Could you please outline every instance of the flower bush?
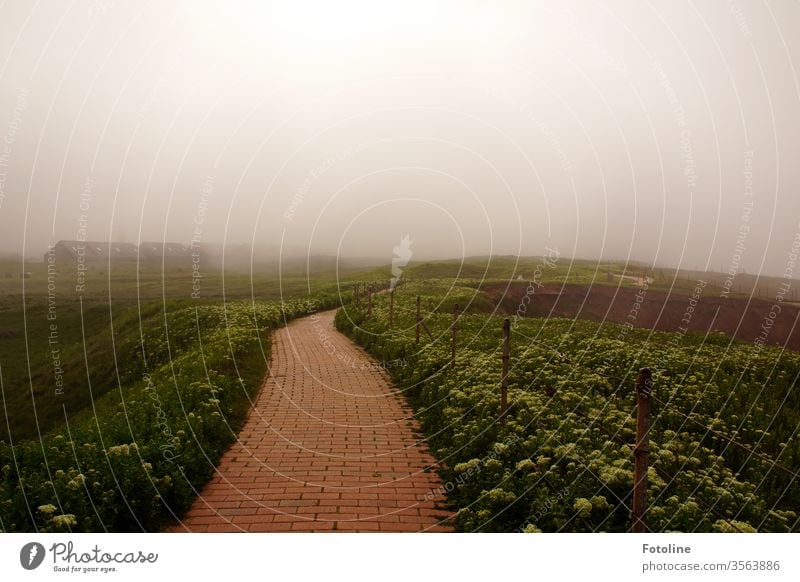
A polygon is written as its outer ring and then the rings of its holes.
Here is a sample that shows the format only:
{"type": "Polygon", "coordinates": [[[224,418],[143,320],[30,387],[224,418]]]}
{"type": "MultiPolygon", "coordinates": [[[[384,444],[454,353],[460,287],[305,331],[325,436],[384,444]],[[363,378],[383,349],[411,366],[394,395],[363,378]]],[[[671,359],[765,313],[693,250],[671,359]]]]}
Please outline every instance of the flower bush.
{"type": "Polygon", "coordinates": [[[93,409],[37,440],[0,444],[0,529],[7,531],[156,531],[186,510],[211,475],[220,456],[234,440],[250,401],[259,387],[269,351],[269,333],[290,319],[321,309],[336,306],[339,297],[323,294],[302,300],[294,299],[278,302],[235,302],[224,305],[181,306],[165,315],[157,312],[142,321],[141,334],[129,334],[117,347],[120,387],[95,400],[93,409]]]}
{"type": "Polygon", "coordinates": [[[632,449],[636,430],[634,380],[639,367],[651,367],[656,397],[652,405],[647,525],[653,531],[797,531],[800,484],[791,473],[800,460],[800,446],[794,438],[800,409],[800,397],[795,390],[800,355],[782,350],[688,334],[675,341],[675,334],[586,321],[522,318],[512,322],[508,414],[504,422],[498,421],[502,316],[487,313],[485,298],[474,288],[433,281],[407,284],[396,291],[393,325],[389,325],[387,295],[376,296],[372,317],[367,318],[363,306],[349,305],[338,312],[335,325],[379,359],[402,358],[406,365],[390,371],[415,408],[437,460],[461,531],[627,531],[634,473],[632,449]],[[457,367],[450,368],[451,306],[457,302],[465,309],[457,324],[457,367]],[[420,295],[425,326],[419,345],[415,343],[415,296],[420,295]]]}

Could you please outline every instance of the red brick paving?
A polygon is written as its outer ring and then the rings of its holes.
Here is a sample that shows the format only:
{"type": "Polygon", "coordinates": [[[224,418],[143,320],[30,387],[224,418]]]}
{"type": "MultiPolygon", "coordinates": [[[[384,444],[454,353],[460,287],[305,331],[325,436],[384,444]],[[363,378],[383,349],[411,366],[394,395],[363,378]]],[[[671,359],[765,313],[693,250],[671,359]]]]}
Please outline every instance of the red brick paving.
{"type": "Polygon", "coordinates": [[[381,532],[452,531],[444,521],[451,515],[440,507],[443,501],[435,463],[418,434],[419,427],[403,397],[392,384],[387,374],[362,350],[333,328],[333,310],[295,321],[273,334],[270,372],[236,443],[223,455],[214,477],[205,487],[179,526],[172,527],[171,531],[219,532],[358,531],[381,532]]]}

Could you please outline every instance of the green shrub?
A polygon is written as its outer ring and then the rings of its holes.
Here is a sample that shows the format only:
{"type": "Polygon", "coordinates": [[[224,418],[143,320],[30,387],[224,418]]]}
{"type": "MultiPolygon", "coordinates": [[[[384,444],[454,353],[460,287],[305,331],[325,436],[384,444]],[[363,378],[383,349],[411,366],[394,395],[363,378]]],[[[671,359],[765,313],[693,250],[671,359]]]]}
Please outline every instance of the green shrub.
{"type": "Polygon", "coordinates": [[[509,400],[511,407],[505,423],[498,422],[502,317],[486,314],[479,290],[428,282],[407,284],[396,291],[394,323],[389,327],[387,296],[377,296],[371,319],[355,304],[338,312],[335,325],[381,360],[403,359],[403,366],[389,368],[395,380],[409,397],[439,464],[459,529],[466,531],[627,531],[630,521],[635,419],[634,377],[639,367],[651,366],[658,403],[653,401],[647,523],[653,531],[706,531],[755,529],[761,531],[796,531],[800,482],[772,462],[791,468],[800,465],[800,444],[792,439],[800,409],[800,396],[795,389],[800,354],[742,343],[704,342],[702,337],[660,333],[611,324],[555,319],[519,319],[512,322],[509,400]],[[457,367],[450,368],[450,330],[452,314],[438,307],[455,303],[468,307],[458,324],[457,367]],[[434,339],[423,330],[420,345],[415,344],[415,295],[422,296],[423,318],[434,339]],[[757,452],[730,445],[730,438],[757,452]]]}
{"type": "Polygon", "coordinates": [[[93,408],[75,421],[36,440],[0,444],[0,528],[5,531],[158,531],[166,521],[181,515],[191,504],[198,490],[208,481],[220,456],[234,440],[251,399],[260,386],[269,351],[269,333],[291,319],[319,309],[333,307],[339,299],[333,294],[280,302],[235,302],[222,306],[181,306],[165,315],[157,312],[142,321],[142,337],[126,337],[115,352],[120,363],[120,387],[95,400],[93,408]]]}

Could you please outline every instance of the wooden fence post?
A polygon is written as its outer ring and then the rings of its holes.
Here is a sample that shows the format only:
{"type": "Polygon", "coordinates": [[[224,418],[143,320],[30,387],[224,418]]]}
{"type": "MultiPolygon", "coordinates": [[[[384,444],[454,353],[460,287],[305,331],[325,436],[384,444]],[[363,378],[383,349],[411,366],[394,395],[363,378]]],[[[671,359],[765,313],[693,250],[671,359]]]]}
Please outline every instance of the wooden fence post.
{"type": "Polygon", "coordinates": [[[368,293],[368,305],[367,316],[371,316],[372,314],[372,285],[369,285],[367,289],[368,293]]]}
{"type": "Polygon", "coordinates": [[[416,338],[416,342],[418,345],[420,338],[420,334],[421,312],[421,299],[419,295],[416,298],[416,324],[415,328],[416,338]]]}
{"type": "Polygon", "coordinates": [[[456,365],[456,350],[457,328],[457,323],[459,312],[459,305],[455,303],[453,310],[453,320],[451,328],[451,368],[454,368],[456,365]]]}
{"type": "Polygon", "coordinates": [[[391,288],[390,295],[389,321],[389,325],[393,324],[394,299],[395,289],[396,288],[391,288]]]}
{"type": "Polygon", "coordinates": [[[647,368],[640,368],[636,381],[637,417],[636,444],[634,448],[634,481],[631,532],[636,533],[644,533],[646,529],[644,518],[646,510],[646,497],[648,481],[647,477],[649,454],[649,422],[652,388],[651,370],[647,368]]]}
{"type": "Polygon", "coordinates": [[[502,366],[500,390],[500,420],[504,423],[508,409],[508,379],[510,351],[510,319],[506,318],[503,323],[502,358],[502,366]]]}

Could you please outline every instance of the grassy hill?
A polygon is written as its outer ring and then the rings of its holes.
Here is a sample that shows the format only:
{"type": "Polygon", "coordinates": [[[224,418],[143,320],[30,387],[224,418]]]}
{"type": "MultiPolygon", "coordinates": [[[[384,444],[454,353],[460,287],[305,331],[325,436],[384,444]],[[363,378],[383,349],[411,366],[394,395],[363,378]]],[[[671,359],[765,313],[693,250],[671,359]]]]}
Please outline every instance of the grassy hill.
{"type": "MultiPolygon", "coordinates": [[[[323,256],[306,276],[304,263],[279,278],[274,273],[204,270],[200,279],[179,268],[92,265],[77,293],[75,271],[47,272],[47,265],[25,263],[24,269],[19,261],[0,262],[0,377],[5,424],[0,439],[0,530],[9,531],[152,531],[185,509],[210,475],[215,462],[234,437],[263,376],[269,352],[269,334],[287,318],[303,315],[311,308],[330,308],[349,302],[354,282],[387,282],[391,267],[357,266],[336,271],[336,262],[323,256]]],[[[401,296],[419,288],[427,297],[424,309],[436,314],[435,324],[445,329],[455,302],[483,319],[509,311],[507,289],[531,284],[601,285],[637,290],[637,277],[647,273],[652,287],[688,296],[700,274],[714,291],[722,275],[647,270],[646,266],[537,257],[474,257],[459,261],[425,261],[403,266],[401,296]]],[[[784,436],[787,421],[783,416],[767,435],[770,456],[796,455],[796,447],[784,436]]],[[[368,345],[376,356],[395,357],[396,343],[368,345]]],[[[771,517],[770,528],[792,527],[784,514],[771,517]]],[[[433,441],[446,458],[450,455],[443,431],[433,441]]],[[[764,474],[771,496],[780,485],[766,469],[764,474]]],[[[375,298],[378,323],[387,300],[385,293],[375,298]]],[[[478,524],[482,514],[477,512],[462,523],[478,524]]],[[[708,459],[714,447],[700,439],[708,459]]],[[[457,381],[479,378],[478,369],[457,381]]],[[[626,426],[622,415],[611,419],[626,426]]],[[[427,428],[438,431],[427,416],[427,428]]],[[[482,355],[476,351],[474,361],[480,364],[482,355]]],[[[442,412],[457,413],[451,406],[442,412]]]]}
{"type": "MultiPolygon", "coordinates": [[[[167,330],[170,315],[187,308],[226,304],[236,301],[269,301],[308,297],[318,293],[337,293],[337,277],[325,261],[325,271],[314,272],[311,280],[294,272],[288,277],[277,278],[268,273],[223,272],[219,270],[205,270],[199,284],[199,297],[191,298],[197,283],[190,270],[149,266],[138,269],[133,265],[91,265],[80,293],[75,291],[77,277],[74,271],[47,272],[46,264],[25,264],[29,278],[19,278],[22,268],[20,261],[0,262],[0,272],[13,276],[0,278],[0,376],[5,420],[0,439],[10,441],[36,437],[90,406],[93,400],[112,389],[126,386],[129,380],[137,375],[143,329],[167,330]]],[[[347,281],[343,286],[349,295],[354,280],[388,278],[388,269],[356,268],[340,273],[347,281]]]]}

